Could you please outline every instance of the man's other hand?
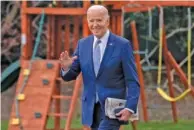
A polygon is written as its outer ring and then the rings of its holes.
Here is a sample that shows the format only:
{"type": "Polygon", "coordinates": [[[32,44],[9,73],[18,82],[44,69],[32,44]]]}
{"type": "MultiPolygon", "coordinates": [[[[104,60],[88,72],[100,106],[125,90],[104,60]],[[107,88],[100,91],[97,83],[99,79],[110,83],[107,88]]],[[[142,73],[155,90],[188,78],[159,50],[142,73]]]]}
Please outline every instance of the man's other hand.
{"type": "Polygon", "coordinates": [[[119,113],[116,113],[116,116],[118,116],[118,119],[121,121],[128,121],[132,114],[131,112],[126,109],[121,110],[119,113]]]}

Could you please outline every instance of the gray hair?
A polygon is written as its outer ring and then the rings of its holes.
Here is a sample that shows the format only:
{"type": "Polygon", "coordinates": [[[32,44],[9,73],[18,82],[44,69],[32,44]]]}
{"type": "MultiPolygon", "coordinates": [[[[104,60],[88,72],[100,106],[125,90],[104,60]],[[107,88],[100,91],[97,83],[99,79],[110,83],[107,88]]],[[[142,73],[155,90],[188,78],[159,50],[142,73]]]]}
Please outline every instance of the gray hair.
{"type": "Polygon", "coordinates": [[[89,7],[87,11],[87,15],[91,10],[97,10],[103,13],[106,18],[109,18],[109,16],[107,8],[102,5],[93,5],[89,7]]]}

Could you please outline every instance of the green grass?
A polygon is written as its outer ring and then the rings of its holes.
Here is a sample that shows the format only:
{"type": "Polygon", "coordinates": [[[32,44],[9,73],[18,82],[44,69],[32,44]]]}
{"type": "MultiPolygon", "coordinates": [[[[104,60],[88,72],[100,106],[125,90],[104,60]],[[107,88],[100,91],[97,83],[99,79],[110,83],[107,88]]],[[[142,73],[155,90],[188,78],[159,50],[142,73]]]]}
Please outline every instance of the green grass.
{"type": "MultiPolygon", "coordinates": [[[[176,124],[171,121],[151,121],[148,123],[139,122],[138,125],[138,130],[193,130],[194,128],[194,120],[181,120],[176,124]]],[[[80,120],[75,120],[74,122],[73,120],[72,128],[78,128],[82,127],[82,126],[80,122],[80,120]]],[[[1,130],[7,130],[8,128],[8,121],[1,121],[1,130]]],[[[47,128],[53,128],[54,124],[52,119],[49,119],[49,120],[47,124],[47,128]]],[[[132,130],[131,126],[129,124],[128,126],[124,126],[124,130],[132,130]]],[[[65,121],[63,121],[65,120],[61,121],[61,127],[64,128],[65,121]]]]}
{"type": "MultiPolygon", "coordinates": [[[[179,120],[177,124],[176,124],[171,121],[152,121],[148,123],[139,122],[138,125],[138,130],[193,130],[194,128],[194,120],[180,120],[180,122],[179,120]]],[[[128,126],[123,127],[126,128],[123,130],[132,130],[131,126],[130,125],[128,126]]]]}

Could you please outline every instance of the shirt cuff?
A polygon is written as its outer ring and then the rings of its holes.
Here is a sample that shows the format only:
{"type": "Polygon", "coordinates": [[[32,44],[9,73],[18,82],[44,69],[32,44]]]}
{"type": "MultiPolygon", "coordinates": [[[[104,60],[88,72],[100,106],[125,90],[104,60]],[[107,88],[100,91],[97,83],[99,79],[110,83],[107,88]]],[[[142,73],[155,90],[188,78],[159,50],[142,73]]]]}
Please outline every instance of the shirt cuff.
{"type": "Polygon", "coordinates": [[[123,108],[125,109],[132,113],[133,115],[134,113],[134,111],[128,108],[123,108]]]}
{"type": "Polygon", "coordinates": [[[65,76],[70,69],[66,70],[65,71],[62,67],[61,69],[61,72],[62,76],[65,76]]]}

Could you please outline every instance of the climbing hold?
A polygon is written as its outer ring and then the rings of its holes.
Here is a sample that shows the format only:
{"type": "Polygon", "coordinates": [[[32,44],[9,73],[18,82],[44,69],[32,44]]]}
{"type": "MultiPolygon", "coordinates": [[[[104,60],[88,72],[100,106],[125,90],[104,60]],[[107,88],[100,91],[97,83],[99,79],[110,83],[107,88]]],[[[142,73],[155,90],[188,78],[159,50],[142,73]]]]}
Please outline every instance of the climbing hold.
{"type": "Polygon", "coordinates": [[[56,4],[56,0],[53,0],[52,5],[54,7],[56,7],[57,3],[56,4]]]}
{"type": "Polygon", "coordinates": [[[102,4],[103,2],[103,0],[94,0],[94,4],[102,4]]]}
{"type": "Polygon", "coordinates": [[[48,69],[52,69],[53,68],[53,64],[49,63],[47,63],[47,67],[48,69]]]}
{"type": "Polygon", "coordinates": [[[52,4],[50,2],[49,7],[52,7],[52,4]]]}
{"type": "Polygon", "coordinates": [[[23,94],[18,94],[17,99],[20,100],[24,100],[25,99],[25,95],[23,94]]]}
{"type": "Polygon", "coordinates": [[[35,118],[41,118],[42,116],[43,115],[39,112],[35,112],[34,114],[35,118]]]}
{"type": "Polygon", "coordinates": [[[24,69],[23,73],[26,77],[27,76],[30,74],[30,70],[28,69],[24,69]]]}
{"type": "Polygon", "coordinates": [[[12,125],[18,125],[19,123],[19,118],[13,118],[11,122],[12,125]]]}
{"type": "Polygon", "coordinates": [[[42,81],[44,85],[48,85],[49,84],[49,80],[45,79],[42,80],[42,81]]]}

